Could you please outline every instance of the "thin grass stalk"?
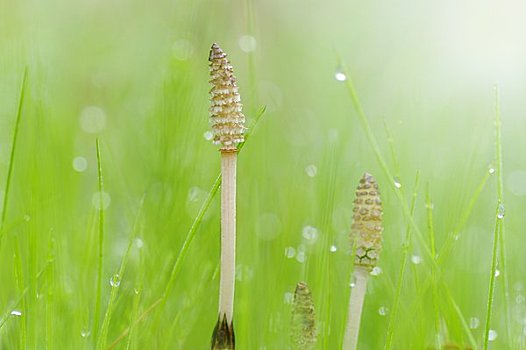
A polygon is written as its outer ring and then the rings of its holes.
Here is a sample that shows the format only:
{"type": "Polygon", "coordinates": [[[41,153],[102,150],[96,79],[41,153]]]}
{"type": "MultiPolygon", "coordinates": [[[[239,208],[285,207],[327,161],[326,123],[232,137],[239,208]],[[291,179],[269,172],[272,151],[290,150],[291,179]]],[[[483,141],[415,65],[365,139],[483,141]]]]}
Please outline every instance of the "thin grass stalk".
{"type": "MultiPolygon", "coordinates": [[[[502,151],[501,128],[501,119],[498,95],[498,90],[495,88],[495,112],[496,116],[495,123],[495,143],[496,161],[497,183],[497,195],[498,199],[496,211],[496,221],[493,239],[492,255],[488,295],[484,336],[484,350],[488,348],[494,298],[494,292],[496,284],[496,274],[499,252],[501,260],[500,262],[503,278],[503,285],[505,300],[505,316],[506,327],[509,328],[509,308],[508,302],[509,294],[508,283],[506,275],[506,262],[504,230],[504,225],[503,221],[504,217],[503,189],[502,170],[502,151]]],[[[510,337],[509,329],[508,330],[508,337],[510,337]]],[[[511,338],[508,340],[511,342],[511,338]]]]}
{"type": "Polygon", "coordinates": [[[2,211],[0,223],[0,252],[1,250],[3,237],[5,233],[5,226],[7,214],[8,203],[11,186],[17,143],[24,101],[26,87],[26,83],[28,74],[26,68],[23,73],[22,80],[20,88],[18,102],[17,107],[17,111],[11,146],[8,169],[6,180],[2,205],[2,211]]]}
{"type": "MultiPolygon", "coordinates": [[[[511,331],[511,319],[509,302],[510,294],[509,281],[507,267],[506,242],[505,227],[504,222],[502,219],[502,226],[499,238],[499,262],[504,298],[505,318],[504,316],[506,334],[511,345],[513,341],[511,331]]],[[[495,88],[495,113],[496,117],[495,126],[495,131],[496,137],[495,146],[497,169],[497,193],[500,204],[499,210],[503,220],[504,214],[503,179],[502,143],[502,122],[500,110],[499,91],[497,85],[495,88]]]]}
{"type": "MultiPolygon", "coordinates": [[[[392,311],[389,316],[386,339],[384,346],[384,350],[388,350],[391,349],[394,332],[395,322],[396,322],[399,308],[401,292],[404,279],[411,242],[411,226],[407,224],[403,253],[400,263],[400,269],[397,282],[395,295],[392,308],[392,311]]],[[[412,215],[414,215],[419,184],[420,172],[417,170],[415,178],[415,183],[411,201],[410,210],[412,215]]]]}
{"type": "Polygon", "coordinates": [[[144,195],[141,200],[140,205],[128,242],[126,250],[122,258],[120,267],[117,273],[112,278],[112,288],[110,293],[110,297],[104,317],[101,330],[101,333],[97,343],[97,349],[105,349],[107,342],[107,336],[111,319],[114,309],[115,300],[119,289],[120,281],[124,276],[129,257],[134,241],[136,237],[144,203],[144,195]]]}
{"type": "Polygon", "coordinates": [[[354,279],[350,297],[346,330],[342,349],[347,350],[354,350],[357,348],[363,305],[367,288],[367,281],[369,273],[377,264],[382,247],[382,233],[383,229],[382,218],[382,207],[377,184],[372,175],[365,173],[361,179],[356,191],[356,197],[354,201],[353,216],[353,223],[351,229],[351,235],[352,249],[354,256],[354,266],[353,273],[354,279]]]}
{"type": "Polygon", "coordinates": [[[94,316],[93,335],[94,342],[98,341],[100,317],[101,304],[102,284],[103,262],[104,234],[104,220],[103,197],[103,192],[104,188],[103,181],[100,142],[98,137],[96,140],[97,167],[99,198],[99,208],[98,243],[97,277],[96,294],[94,316]]]}

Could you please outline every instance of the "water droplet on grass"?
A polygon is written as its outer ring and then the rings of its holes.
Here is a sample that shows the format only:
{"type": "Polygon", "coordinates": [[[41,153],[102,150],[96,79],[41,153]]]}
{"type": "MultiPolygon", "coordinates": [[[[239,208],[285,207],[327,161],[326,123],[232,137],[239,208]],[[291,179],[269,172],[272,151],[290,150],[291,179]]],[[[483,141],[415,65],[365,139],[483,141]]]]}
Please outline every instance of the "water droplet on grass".
{"type": "Polygon", "coordinates": [[[317,241],[319,233],[317,228],[309,225],[307,225],[303,227],[302,231],[302,235],[305,240],[310,244],[313,244],[317,241]]]}
{"type": "Polygon", "coordinates": [[[412,255],[411,258],[411,262],[416,265],[420,264],[422,262],[422,258],[420,256],[416,255],[412,255]]]}
{"type": "Polygon", "coordinates": [[[252,52],[256,50],[257,43],[256,39],[252,36],[248,35],[244,35],[239,38],[238,43],[240,49],[246,53],[252,52]]]}
{"type": "Polygon", "coordinates": [[[333,253],[337,251],[337,247],[335,245],[331,245],[330,250],[329,248],[330,252],[331,252],[333,253]]]}
{"type": "Polygon", "coordinates": [[[316,166],[311,164],[312,165],[308,165],[305,169],[305,171],[308,177],[315,177],[317,174],[317,168],[316,166]]]}
{"type": "Polygon", "coordinates": [[[469,328],[472,329],[477,329],[480,325],[480,320],[476,317],[471,317],[469,320],[469,328]]]}
{"type": "Polygon", "coordinates": [[[382,269],[381,268],[376,266],[377,267],[374,267],[370,273],[370,275],[375,276],[377,276],[381,274],[382,273],[382,269]]]}
{"type": "Polygon", "coordinates": [[[381,306],[378,310],[379,315],[381,316],[385,316],[387,315],[389,311],[387,307],[381,306]]]}
{"type": "Polygon", "coordinates": [[[135,246],[139,249],[141,249],[144,245],[144,243],[142,239],[140,238],[135,238],[134,240],[135,246]]]}
{"type": "Polygon", "coordinates": [[[74,158],[72,162],[73,169],[78,172],[83,172],[87,169],[88,165],[87,159],[86,158],[81,156],[78,156],[74,158]]]}
{"type": "Polygon", "coordinates": [[[356,277],[354,276],[352,276],[350,284],[349,283],[350,288],[354,288],[356,285],[356,277]]]}
{"type": "Polygon", "coordinates": [[[499,204],[497,212],[497,218],[499,219],[503,219],[505,215],[505,208],[503,204],[499,204]]]}
{"type": "Polygon", "coordinates": [[[340,81],[342,82],[347,80],[347,77],[345,73],[341,67],[339,68],[338,68],[334,74],[334,78],[338,81],[340,81]]]}
{"type": "Polygon", "coordinates": [[[489,341],[493,341],[497,339],[498,333],[494,330],[489,329],[491,330],[489,330],[488,339],[489,341]]]}
{"type": "Polygon", "coordinates": [[[204,131],[203,137],[207,140],[209,141],[212,140],[213,136],[213,132],[211,131],[206,131],[205,133],[204,131]]]}
{"type": "Polygon", "coordinates": [[[120,286],[121,280],[119,274],[114,274],[110,279],[110,283],[111,287],[115,287],[115,288],[120,286]]]}
{"type": "Polygon", "coordinates": [[[106,210],[109,206],[111,202],[111,198],[109,194],[103,190],[102,195],[102,207],[101,204],[101,192],[97,191],[92,196],[92,205],[98,210],[106,210]]]}
{"type": "Polygon", "coordinates": [[[306,259],[306,256],[304,251],[298,251],[297,255],[296,256],[296,260],[300,263],[304,263],[306,259]]]}
{"type": "Polygon", "coordinates": [[[500,276],[500,272],[497,268],[497,270],[495,270],[495,272],[494,276],[496,277],[500,276]]]}
{"type": "Polygon", "coordinates": [[[284,295],[284,303],[287,304],[291,304],[293,300],[294,296],[293,293],[289,292],[286,292],[284,295]]]}
{"type": "Polygon", "coordinates": [[[396,176],[394,179],[394,186],[398,189],[400,189],[402,186],[399,179],[396,176]]]}
{"type": "Polygon", "coordinates": [[[296,251],[294,247],[289,247],[285,248],[285,256],[290,259],[294,257],[296,253],[296,251]]]}
{"type": "Polygon", "coordinates": [[[22,312],[19,310],[14,310],[12,311],[11,311],[10,315],[19,317],[22,316],[22,312]]]}
{"type": "Polygon", "coordinates": [[[81,111],[80,118],[80,125],[83,131],[90,133],[99,133],[105,128],[106,124],[106,115],[105,111],[101,108],[97,106],[87,106],[81,111]]]}
{"type": "Polygon", "coordinates": [[[495,168],[491,167],[488,169],[488,173],[490,174],[494,174],[495,172],[495,168]]]}
{"type": "Polygon", "coordinates": [[[269,241],[273,240],[280,235],[282,226],[281,221],[277,215],[273,213],[264,213],[257,218],[256,223],[256,229],[255,231],[257,236],[261,239],[265,241],[269,241]]]}
{"type": "Polygon", "coordinates": [[[91,332],[87,329],[83,329],[82,331],[81,329],[81,337],[86,338],[90,336],[91,332]]]}

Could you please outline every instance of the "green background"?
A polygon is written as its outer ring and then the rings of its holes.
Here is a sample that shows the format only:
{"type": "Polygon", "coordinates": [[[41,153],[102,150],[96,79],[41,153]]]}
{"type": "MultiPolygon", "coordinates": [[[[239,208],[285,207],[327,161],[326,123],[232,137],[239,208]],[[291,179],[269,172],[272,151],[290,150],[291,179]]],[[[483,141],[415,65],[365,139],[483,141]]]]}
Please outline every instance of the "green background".
{"type": "Polygon", "coordinates": [[[1,0],[0,5],[0,191],[4,199],[0,248],[0,348],[5,349],[105,349],[131,325],[131,332],[115,346],[119,349],[207,349],[217,316],[219,241],[219,196],[213,198],[183,255],[180,250],[219,172],[220,154],[206,137],[208,129],[208,53],[211,43],[218,42],[232,61],[251,134],[238,159],[238,225],[235,327],[238,349],[288,349],[291,299],[297,281],[305,280],[313,292],[319,330],[318,349],[338,349],[342,340],[349,297],[352,265],[348,240],[355,186],[365,170],[376,176],[384,203],[384,247],[380,262],[381,274],[370,278],[363,315],[359,349],[382,349],[392,321],[392,349],[422,349],[451,343],[483,345],[492,259],[499,176],[504,190],[504,246],[500,253],[490,328],[498,336],[488,344],[495,349],[526,348],[525,266],[523,233],[526,186],[525,140],[526,28],[522,16],[526,5],[512,1],[243,1],[1,0]],[[381,154],[402,188],[382,168],[353,106],[347,83],[334,78],[345,66],[351,75],[381,154]],[[420,174],[414,219],[422,234],[404,245],[409,220],[402,207],[409,207],[417,170],[420,174]],[[502,114],[502,173],[495,155],[496,85],[502,114]],[[96,139],[100,139],[100,155],[106,204],[100,226],[96,139]],[[437,253],[447,246],[447,252],[435,266],[429,253],[433,242],[437,253]],[[17,139],[13,142],[24,72],[27,72],[20,109],[17,139]],[[98,271],[101,231],[103,236],[102,275],[98,271]],[[403,260],[408,262],[402,284],[397,284],[403,260]],[[398,313],[392,314],[397,290],[400,294],[398,313]],[[179,256],[179,266],[170,283],[171,270],[179,256]],[[254,128],[253,124],[263,107],[267,108],[254,128]]]}

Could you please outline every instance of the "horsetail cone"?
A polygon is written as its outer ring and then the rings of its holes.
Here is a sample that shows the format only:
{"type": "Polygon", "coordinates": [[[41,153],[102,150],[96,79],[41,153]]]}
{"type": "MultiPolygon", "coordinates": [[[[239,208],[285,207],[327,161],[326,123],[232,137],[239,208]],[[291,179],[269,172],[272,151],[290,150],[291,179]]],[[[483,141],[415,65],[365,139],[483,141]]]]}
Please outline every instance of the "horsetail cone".
{"type": "Polygon", "coordinates": [[[309,287],[305,282],[299,282],[296,287],[292,308],[291,334],[292,348],[296,350],[309,350],[314,348],[317,339],[316,318],[314,305],[309,287]]]}
{"type": "Polygon", "coordinates": [[[353,246],[355,254],[355,266],[360,266],[368,268],[372,268],[376,266],[382,247],[382,233],[383,229],[382,218],[382,205],[376,181],[372,175],[365,173],[361,179],[356,191],[356,199],[354,200],[353,217],[353,223],[351,227],[351,243],[353,246]]]}
{"type": "Polygon", "coordinates": [[[211,106],[209,109],[210,122],[213,133],[213,143],[222,145],[222,150],[236,150],[236,145],[244,140],[244,134],[246,130],[245,123],[245,117],[242,111],[242,106],[236,79],[233,72],[233,68],[223,50],[215,42],[211,48],[209,58],[212,89],[210,90],[211,98],[211,106]]]}

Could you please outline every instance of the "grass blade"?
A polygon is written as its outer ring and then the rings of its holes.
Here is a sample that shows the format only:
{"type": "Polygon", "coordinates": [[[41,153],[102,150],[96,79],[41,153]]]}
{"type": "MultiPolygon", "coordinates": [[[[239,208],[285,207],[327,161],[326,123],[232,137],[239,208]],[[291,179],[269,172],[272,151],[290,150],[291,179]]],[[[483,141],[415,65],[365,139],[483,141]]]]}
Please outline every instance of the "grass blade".
{"type": "Polygon", "coordinates": [[[1,252],[2,241],[5,231],[5,224],[7,215],[7,211],[9,195],[10,191],[16,151],[17,142],[20,124],[22,113],[22,109],[24,102],[27,78],[28,75],[27,68],[24,71],[21,84],[19,95],[16,118],[11,145],[11,149],[10,153],[8,170],[5,187],[3,201],[3,205],[1,217],[0,222],[0,250],[1,252]]]}
{"type": "Polygon", "coordinates": [[[96,142],[97,164],[99,199],[99,215],[98,238],[98,250],[99,248],[98,261],[97,277],[96,296],[94,318],[94,324],[93,328],[94,338],[93,336],[94,341],[98,341],[99,327],[99,321],[101,305],[102,274],[103,270],[104,226],[103,192],[104,188],[103,184],[101,152],[100,149],[100,141],[97,137],[96,142]]]}

